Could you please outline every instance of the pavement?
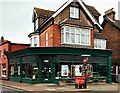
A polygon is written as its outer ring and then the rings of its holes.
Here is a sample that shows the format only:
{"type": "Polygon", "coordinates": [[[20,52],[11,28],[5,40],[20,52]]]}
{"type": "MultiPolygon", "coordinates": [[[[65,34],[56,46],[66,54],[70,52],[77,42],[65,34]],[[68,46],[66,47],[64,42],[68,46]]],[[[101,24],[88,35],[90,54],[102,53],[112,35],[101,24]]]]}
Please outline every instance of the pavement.
{"type": "MultiPolygon", "coordinates": [[[[76,92],[89,92],[98,91],[95,93],[102,91],[106,92],[110,93],[110,91],[113,91],[113,93],[120,93],[120,92],[117,91],[120,89],[118,83],[114,83],[110,84],[98,82],[96,83],[89,83],[87,87],[87,89],[75,89],[75,88],[74,84],[68,85],[70,84],[64,85],[60,85],[62,86],[55,84],[50,83],[48,84],[49,83],[42,84],[44,83],[40,84],[29,84],[16,82],[12,81],[4,80],[0,80],[0,85],[12,88],[14,88],[20,91],[37,91],[42,92],[46,91],[59,92],[57,91],[62,92],[66,92],[64,93],[68,92],[68,91],[73,93],[73,91],[76,92]]],[[[100,92],[102,93],[104,92],[100,92]]]]}

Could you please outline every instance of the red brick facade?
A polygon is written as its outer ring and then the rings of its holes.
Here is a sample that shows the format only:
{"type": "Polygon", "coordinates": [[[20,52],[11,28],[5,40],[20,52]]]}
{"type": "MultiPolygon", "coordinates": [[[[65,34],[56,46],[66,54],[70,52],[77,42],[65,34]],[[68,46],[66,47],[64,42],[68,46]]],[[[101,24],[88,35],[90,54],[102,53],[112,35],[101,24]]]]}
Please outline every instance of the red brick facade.
{"type": "Polygon", "coordinates": [[[4,42],[0,44],[0,49],[1,53],[0,56],[1,54],[0,63],[0,70],[1,74],[0,72],[0,78],[4,79],[8,79],[8,60],[5,54],[4,55],[4,50],[9,52],[13,52],[19,50],[24,49],[29,47],[29,44],[20,44],[12,43],[9,41],[5,42],[4,42]],[[3,67],[5,71],[5,69],[7,70],[3,73],[2,74],[3,70],[2,72],[3,69],[3,67]],[[3,75],[4,74],[6,75],[3,75]]]}

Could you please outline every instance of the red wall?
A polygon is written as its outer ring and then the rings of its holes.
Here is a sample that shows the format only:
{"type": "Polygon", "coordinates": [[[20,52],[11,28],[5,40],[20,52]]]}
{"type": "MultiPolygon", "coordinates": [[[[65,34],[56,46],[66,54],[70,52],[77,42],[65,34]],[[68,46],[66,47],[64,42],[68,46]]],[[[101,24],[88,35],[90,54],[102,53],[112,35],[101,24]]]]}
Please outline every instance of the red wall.
{"type": "Polygon", "coordinates": [[[48,33],[48,47],[56,47],[60,46],[60,30],[58,26],[59,25],[52,25],[42,33],[40,35],[40,46],[42,47],[46,47],[46,43],[45,43],[46,41],[45,38],[46,40],[45,35],[47,31],[48,33]]]}
{"type": "Polygon", "coordinates": [[[27,45],[17,44],[13,44],[12,43],[10,52],[12,52],[23,49],[30,47],[27,45]]]}
{"type": "MultiPolygon", "coordinates": [[[[3,57],[5,56],[4,51],[4,49],[9,52],[12,52],[17,50],[24,49],[29,47],[29,45],[23,44],[16,44],[7,42],[1,45],[0,46],[0,50],[2,50],[2,54],[1,52],[2,56],[2,59],[1,57],[0,62],[1,66],[2,64],[6,64],[6,75],[7,77],[5,78],[1,78],[4,79],[8,79],[8,60],[7,57],[3,57]]],[[[0,78],[1,76],[2,72],[1,74],[0,72],[0,78]]],[[[0,71],[1,73],[1,68],[0,71]]]]}

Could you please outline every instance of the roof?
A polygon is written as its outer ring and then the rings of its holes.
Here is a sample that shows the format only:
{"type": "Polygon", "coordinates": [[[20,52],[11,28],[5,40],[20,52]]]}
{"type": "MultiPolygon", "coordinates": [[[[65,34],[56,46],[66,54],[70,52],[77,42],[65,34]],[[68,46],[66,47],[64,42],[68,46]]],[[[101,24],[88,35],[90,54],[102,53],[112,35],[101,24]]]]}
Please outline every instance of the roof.
{"type": "Polygon", "coordinates": [[[30,37],[33,35],[39,35],[39,31],[35,31],[31,33],[27,36],[30,37]]]}
{"type": "Polygon", "coordinates": [[[80,26],[89,27],[93,27],[86,22],[87,21],[79,20],[70,19],[66,19],[64,20],[59,24],[68,24],[80,26]]]}
{"type": "Polygon", "coordinates": [[[95,8],[95,7],[88,5],[86,5],[86,6],[90,12],[94,15],[96,15],[100,16],[101,15],[95,8]]]}
{"type": "Polygon", "coordinates": [[[94,38],[101,39],[108,39],[100,33],[98,32],[94,32],[94,38]]]}
{"type": "Polygon", "coordinates": [[[103,23],[102,22],[102,27],[104,27],[106,23],[107,22],[111,24],[113,26],[118,29],[120,29],[120,20],[113,20],[108,17],[105,17],[103,23]]]}
{"type": "MultiPolygon", "coordinates": [[[[40,27],[38,29],[39,29],[44,26],[48,21],[51,20],[52,18],[55,18],[60,12],[63,11],[70,3],[73,2],[74,0],[68,0],[66,3],[63,4],[57,11],[53,13],[47,20],[43,22],[43,24],[42,25],[40,25],[40,27]]],[[[90,7],[89,10],[88,9],[81,0],[77,0],[78,2],[83,8],[84,9],[88,16],[92,21],[95,24],[99,27],[99,29],[101,29],[102,30],[102,27],[101,26],[96,19],[94,18],[94,16],[91,14],[91,12],[89,11],[90,9],[92,10],[90,7]]],[[[75,1],[76,1],[76,0],[75,1]]]]}
{"type": "Polygon", "coordinates": [[[34,12],[36,13],[37,17],[42,17],[46,19],[50,17],[54,12],[55,11],[47,10],[43,9],[34,7],[34,12]]]}

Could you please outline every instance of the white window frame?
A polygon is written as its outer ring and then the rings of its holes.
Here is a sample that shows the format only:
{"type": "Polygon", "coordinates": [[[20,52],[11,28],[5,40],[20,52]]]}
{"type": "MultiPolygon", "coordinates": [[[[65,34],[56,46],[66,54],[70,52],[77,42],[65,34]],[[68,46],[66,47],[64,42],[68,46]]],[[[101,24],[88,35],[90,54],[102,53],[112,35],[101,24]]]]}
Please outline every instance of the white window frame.
{"type": "MultiPolygon", "coordinates": [[[[65,26],[61,28],[61,44],[70,44],[79,45],[83,45],[90,46],[91,44],[90,40],[91,41],[90,29],[85,29],[81,28],[83,29],[80,28],[72,27],[65,26]],[[81,36],[82,32],[84,31],[88,31],[88,37],[89,35],[88,39],[89,39],[87,43],[81,43],[81,39],[82,41],[81,36]],[[74,33],[75,37],[75,42],[72,42],[72,35],[71,37],[72,33],[74,33]],[[66,37],[66,33],[69,33],[70,35],[69,41],[65,39],[68,37],[66,37]],[[77,34],[79,34],[80,36],[80,41],[79,39],[80,43],[77,42],[77,34]],[[74,28],[75,30],[75,32],[71,32],[71,28],[72,30],[74,28]],[[66,31],[66,29],[68,29],[69,27],[69,31],[66,31]],[[77,31],[78,30],[80,31],[77,31]]],[[[86,37],[86,36],[85,35],[85,37],[86,37]]]]}
{"type": "Polygon", "coordinates": [[[80,17],[79,8],[75,7],[70,7],[70,18],[74,18],[79,19],[80,17]]]}
{"type": "Polygon", "coordinates": [[[45,34],[46,46],[47,48],[48,46],[48,32],[45,33],[45,34]]]}
{"type": "Polygon", "coordinates": [[[95,38],[94,41],[94,49],[106,49],[106,40],[104,39],[99,39],[95,38]]]}
{"type": "Polygon", "coordinates": [[[37,30],[38,28],[38,17],[35,21],[35,26],[37,30]]]}
{"type": "Polygon", "coordinates": [[[34,47],[38,46],[37,45],[37,37],[34,37],[34,47]]]}

